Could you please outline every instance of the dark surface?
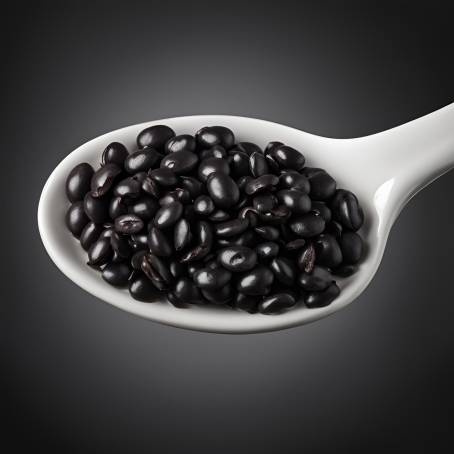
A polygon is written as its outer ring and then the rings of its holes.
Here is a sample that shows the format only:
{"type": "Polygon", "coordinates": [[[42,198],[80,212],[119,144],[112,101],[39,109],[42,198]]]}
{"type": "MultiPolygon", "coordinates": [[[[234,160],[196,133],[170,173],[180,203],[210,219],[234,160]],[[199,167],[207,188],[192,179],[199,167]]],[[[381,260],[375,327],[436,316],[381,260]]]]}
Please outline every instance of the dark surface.
{"type": "Polygon", "coordinates": [[[277,452],[342,453],[403,453],[448,452],[452,443],[454,361],[452,259],[454,173],[447,174],[413,199],[394,226],[380,271],[366,292],[350,307],[318,323],[282,332],[244,336],[211,335],[160,326],[104,305],[66,279],[49,260],[37,235],[36,212],[40,189],[56,164],[75,147],[93,137],[125,125],[176,115],[203,113],[230,113],[269,119],[323,135],[345,137],[368,134],[405,122],[454,101],[453,8],[437,2],[392,2],[392,6],[341,3],[330,7],[324,2],[298,3],[274,2],[274,6],[207,2],[200,4],[114,2],[74,2],[78,5],[22,2],[13,12],[2,8],[2,111],[2,182],[9,181],[3,194],[2,287],[0,322],[0,412],[7,418],[0,428],[1,452],[92,453],[273,453],[277,452]]]}

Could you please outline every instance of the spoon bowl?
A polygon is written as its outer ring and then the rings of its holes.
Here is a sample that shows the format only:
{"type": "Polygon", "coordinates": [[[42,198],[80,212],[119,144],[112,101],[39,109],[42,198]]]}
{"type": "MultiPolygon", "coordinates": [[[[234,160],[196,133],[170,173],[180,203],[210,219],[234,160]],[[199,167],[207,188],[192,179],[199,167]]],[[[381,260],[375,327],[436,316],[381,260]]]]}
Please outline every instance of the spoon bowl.
{"type": "Polygon", "coordinates": [[[204,115],[169,118],[126,127],[100,136],[79,147],[60,162],[48,179],[42,191],[38,209],[38,224],[43,243],[51,259],[66,276],[86,291],[118,308],[160,323],[193,330],[224,333],[247,333],[271,331],[302,325],[327,316],[343,308],[354,300],[364,291],[379,267],[391,227],[403,207],[414,194],[454,166],[454,103],[433,113],[396,128],[366,137],[350,139],[336,139],[317,136],[286,126],[264,120],[234,116],[204,115]],[[350,190],[356,194],[365,213],[365,222],[360,232],[368,248],[357,273],[348,278],[336,279],[342,292],[328,307],[309,309],[301,303],[285,313],[277,315],[251,314],[225,307],[193,305],[186,309],[176,308],[162,298],[153,303],[135,301],[126,289],[117,289],[106,283],[97,272],[86,265],[86,254],[66,227],[64,219],[68,204],[64,191],[66,178],[73,167],[83,161],[95,166],[99,164],[101,152],[111,142],[123,142],[130,151],[136,147],[136,137],[142,129],[156,124],[167,124],[179,134],[191,134],[206,125],[223,125],[233,130],[238,141],[253,141],[263,148],[269,141],[278,140],[302,152],[306,158],[307,165],[326,169],[337,181],[338,187],[350,190]]]}

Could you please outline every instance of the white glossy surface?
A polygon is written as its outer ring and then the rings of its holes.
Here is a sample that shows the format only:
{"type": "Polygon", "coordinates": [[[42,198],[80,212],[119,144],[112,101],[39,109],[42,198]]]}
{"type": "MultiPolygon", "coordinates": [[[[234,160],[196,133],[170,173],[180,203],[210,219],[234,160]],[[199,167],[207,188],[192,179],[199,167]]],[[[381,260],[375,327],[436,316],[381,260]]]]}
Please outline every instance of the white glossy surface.
{"type": "Polygon", "coordinates": [[[63,273],[81,287],[97,297],[121,309],[161,323],[196,330],[229,333],[247,333],[277,330],[307,323],[326,316],[343,308],[362,293],[375,274],[380,263],[390,229],[402,207],[420,189],[454,165],[454,103],[436,112],[396,128],[377,134],[357,139],[333,139],[316,136],[285,126],[262,120],[230,116],[210,115],[164,119],[123,128],[98,137],[77,148],[56,167],[43,188],[38,210],[38,221],[41,237],[48,254],[63,273]],[[98,165],[101,152],[112,141],[123,142],[130,150],[134,148],[136,136],[143,129],[154,124],[169,124],[178,134],[191,133],[206,125],[224,125],[231,128],[239,141],[252,141],[263,147],[271,140],[279,140],[303,152],[309,166],[323,167],[337,179],[338,185],[355,192],[365,212],[366,222],[360,232],[368,245],[368,253],[357,274],[340,282],[341,294],[328,308],[308,309],[301,305],[283,314],[271,316],[234,311],[229,308],[193,306],[187,309],[177,309],[166,302],[142,303],[131,298],[127,290],[119,290],[105,283],[98,273],[86,265],[86,254],[65,227],[64,218],[68,205],[64,190],[66,177],[72,168],[80,162],[89,162],[94,166],[98,165]]]}

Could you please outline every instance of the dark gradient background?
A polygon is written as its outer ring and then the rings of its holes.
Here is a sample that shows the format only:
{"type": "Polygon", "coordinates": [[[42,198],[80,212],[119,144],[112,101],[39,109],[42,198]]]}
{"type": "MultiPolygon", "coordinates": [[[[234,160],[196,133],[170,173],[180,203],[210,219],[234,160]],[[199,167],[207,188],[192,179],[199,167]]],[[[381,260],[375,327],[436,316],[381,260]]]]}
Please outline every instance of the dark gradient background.
{"type": "Polygon", "coordinates": [[[180,330],[139,319],[100,302],[70,282],[53,266],[40,241],[35,218],[41,187],[56,164],[75,147],[97,135],[129,124],[184,114],[207,113],[237,114],[268,119],[323,135],[341,137],[360,136],[398,125],[454,101],[454,43],[452,2],[310,2],[235,3],[115,2],[43,2],[17,2],[14,8],[2,6],[2,166],[2,240],[0,338],[0,411],[5,418],[0,429],[0,450],[4,453],[296,453],[438,453],[452,451],[454,396],[453,275],[454,173],[447,174],[414,198],[395,224],[381,268],[369,288],[355,303],[331,317],[311,325],[275,333],[243,336],[215,335],[180,330]]]}

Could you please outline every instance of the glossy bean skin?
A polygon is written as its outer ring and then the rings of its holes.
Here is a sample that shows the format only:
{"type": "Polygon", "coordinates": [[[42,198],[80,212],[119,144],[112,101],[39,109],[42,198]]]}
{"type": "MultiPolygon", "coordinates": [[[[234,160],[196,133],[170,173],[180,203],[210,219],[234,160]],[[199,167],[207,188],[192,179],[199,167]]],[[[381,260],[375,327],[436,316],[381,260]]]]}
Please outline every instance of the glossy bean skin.
{"type": "Polygon", "coordinates": [[[364,219],[364,214],[355,195],[349,191],[343,190],[337,190],[330,204],[334,220],[339,222],[341,225],[350,230],[356,231],[363,225],[364,219]]]}
{"type": "Polygon", "coordinates": [[[236,204],[239,200],[240,194],[239,189],[234,180],[228,175],[219,172],[215,172],[209,175],[207,182],[207,189],[210,196],[216,206],[222,209],[230,208],[236,204]]]}
{"type": "Polygon", "coordinates": [[[187,134],[178,135],[169,139],[165,145],[165,153],[171,153],[181,151],[185,151],[194,152],[196,149],[196,142],[195,138],[191,135],[187,134]]]}
{"type": "Polygon", "coordinates": [[[336,191],[336,181],[326,172],[321,169],[317,172],[313,172],[309,177],[310,187],[310,193],[312,199],[320,201],[326,200],[332,197],[336,191]]]}
{"type": "Polygon", "coordinates": [[[299,190],[307,195],[310,191],[310,184],[308,178],[298,172],[294,171],[286,171],[279,176],[280,184],[281,188],[288,189],[294,189],[299,190]]]}
{"type": "Polygon", "coordinates": [[[262,152],[254,152],[250,155],[249,160],[250,172],[254,178],[256,178],[269,173],[269,167],[265,157],[262,152]]]}
{"type": "Polygon", "coordinates": [[[281,168],[285,169],[289,169],[299,171],[303,168],[305,163],[305,159],[303,155],[298,151],[288,146],[283,145],[279,145],[268,152],[274,160],[278,163],[281,168]]]}
{"type": "Polygon", "coordinates": [[[253,206],[256,211],[262,213],[267,212],[273,210],[276,206],[278,202],[277,198],[272,194],[262,194],[255,196],[253,199],[253,206]]]}
{"type": "Polygon", "coordinates": [[[297,238],[299,239],[292,240],[288,242],[285,244],[285,248],[290,251],[295,251],[299,249],[300,249],[306,245],[306,240],[305,240],[301,238],[297,238]]]}
{"type": "Polygon", "coordinates": [[[173,291],[174,294],[181,302],[195,304],[203,302],[203,298],[199,289],[190,278],[186,277],[180,277],[175,283],[173,291]]]}
{"type": "Polygon", "coordinates": [[[128,155],[124,163],[124,167],[127,173],[132,174],[139,172],[147,171],[155,166],[160,160],[162,155],[152,148],[145,148],[137,151],[128,155]]]}
{"type": "Polygon", "coordinates": [[[147,250],[143,249],[142,250],[138,250],[135,252],[133,254],[130,261],[131,265],[131,267],[135,270],[141,270],[141,265],[143,258],[147,253],[147,250]]]}
{"type": "Polygon", "coordinates": [[[359,262],[363,254],[363,242],[361,237],[355,232],[346,231],[346,232],[342,234],[338,241],[342,252],[343,262],[344,264],[353,265],[359,262]]]}
{"type": "Polygon", "coordinates": [[[259,312],[266,314],[274,314],[282,312],[284,310],[294,306],[296,302],[294,296],[288,293],[278,293],[266,297],[259,303],[258,308],[259,312]]]}
{"type": "Polygon", "coordinates": [[[209,216],[209,220],[215,223],[218,222],[222,222],[227,220],[230,218],[230,214],[227,212],[223,210],[219,209],[215,209],[211,215],[209,216]]]}
{"type": "Polygon", "coordinates": [[[91,189],[91,193],[93,197],[101,197],[107,194],[110,190],[114,184],[118,176],[122,174],[123,171],[122,168],[117,165],[112,163],[108,163],[103,166],[96,171],[92,176],[90,185],[91,189]]]}
{"type": "Polygon", "coordinates": [[[257,312],[259,303],[261,298],[259,296],[247,295],[238,292],[234,297],[232,304],[234,308],[242,310],[252,314],[257,312]]]}
{"type": "Polygon", "coordinates": [[[195,153],[188,151],[183,150],[168,154],[161,160],[160,167],[163,168],[167,168],[173,171],[177,175],[188,174],[197,166],[198,162],[198,157],[195,153]]]}
{"type": "Polygon", "coordinates": [[[263,153],[263,152],[260,147],[256,144],[251,142],[244,142],[244,141],[236,144],[234,148],[241,151],[245,153],[249,156],[254,152],[263,153]]]}
{"type": "Polygon", "coordinates": [[[243,176],[249,176],[249,169],[250,171],[249,162],[249,157],[245,152],[237,151],[230,156],[230,162],[231,174],[234,179],[237,179],[243,176]]]}
{"type": "Polygon", "coordinates": [[[119,217],[115,219],[114,224],[115,231],[122,234],[131,234],[140,232],[144,226],[144,222],[138,216],[131,214],[127,214],[119,217]]]}
{"type": "Polygon", "coordinates": [[[302,272],[298,277],[298,283],[304,290],[312,292],[313,291],[322,291],[329,287],[334,280],[332,274],[325,268],[317,266],[314,266],[312,272],[308,273],[302,272]]]}
{"type": "Polygon", "coordinates": [[[331,210],[330,209],[327,205],[326,203],[319,201],[313,201],[311,204],[311,211],[317,213],[324,219],[325,223],[326,224],[330,223],[332,218],[331,210]]]}
{"type": "Polygon", "coordinates": [[[212,147],[204,150],[199,153],[200,160],[206,159],[209,158],[225,158],[227,157],[227,153],[225,149],[225,148],[220,145],[216,145],[212,147]]]}
{"type": "Polygon", "coordinates": [[[279,231],[276,227],[270,226],[259,226],[261,227],[256,227],[254,230],[258,235],[267,240],[272,241],[276,240],[278,239],[280,235],[279,231]]]}
{"type": "Polygon", "coordinates": [[[153,226],[148,233],[148,245],[151,252],[155,255],[159,257],[170,257],[173,252],[173,248],[171,244],[164,233],[159,229],[153,226]]]}
{"type": "Polygon", "coordinates": [[[152,179],[162,187],[173,187],[177,184],[179,180],[176,174],[169,168],[164,167],[150,170],[148,174],[152,179]]]}
{"type": "Polygon", "coordinates": [[[92,166],[87,163],[81,163],[74,167],[69,174],[66,180],[65,187],[66,195],[69,201],[72,203],[83,200],[86,193],[90,191],[91,185],[91,179],[94,173],[92,166]]]}
{"type": "Polygon", "coordinates": [[[260,265],[251,270],[245,273],[241,276],[238,282],[237,286],[237,290],[242,293],[249,295],[265,295],[267,294],[274,279],[274,275],[270,269],[264,266],[260,265]]]}
{"type": "Polygon", "coordinates": [[[131,274],[131,268],[126,264],[121,262],[119,263],[110,263],[106,265],[102,272],[102,278],[111,285],[118,287],[123,287],[127,285],[129,277],[131,274]]]}
{"type": "Polygon", "coordinates": [[[115,164],[118,166],[123,167],[125,159],[129,155],[127,148],[122,144],[118,142],[112,142],[105,148],[102,154],[102,165],[111,164],[115,164]]]}
{"type": "Polygon", "coordinates": [[[341,266],[333,270],[333,274],[337,276],[344,277],[348,277],[352,275],[357,272],[359,266],[355,265],[341,265],[341,266]]]}
{"type": "Polygon", "coordinates": [[[219,237],[230,237],[241,234],[247,229],[249,225],[249,221],[246,219],[235,219],[233,220],[227,221],[220,223],[216,224],[214,228],[215,234],[219,237]]]}
{"type": "Polygon", "coordinates": [[[133,202],[128,208],[128,212],[137,216],[144,221],[150,220],[154,217],[158,210],[158,203],[154,199],[147,197],[141,197],[133,202]]]}
{"type": "Polygon", "coordinates": [[[202,289],[218,289],[223,286],[227,284],[230,280],[232,275],[231,272],[224,268],[218,267],[220,268],[203,268],[195,272],[192,277],[194,282],[196,286],[202,289]]]}
{"type": "Polygon", "coordinates": [[[119,182],[115,186],[113,190],[114,196],[119,197],[123,199],[133,199],[139,197],[142,189],[142,183],[132,177],[124,179],[119,182]]]}
{"type": "Polygon", "coordinates": [[[283,257],[277,257],[272,260],[270,264],[270,268],[274,275],[276,280],[285,285],[291,287],[294,283],[296,271],[295,267],[292,261],[287,258],[283,257]]]}
{"type": "Polygon", "coordinates": [[[106,263],[111,259],[113,255],[113,251],[111,245],[110,238],[100,238],[95,242],[93,243],[88,252],[88,264],[95,266],[100,266],[106,263]]]}
{"type": "Polygon", "coordinates": [[[325,266],[331,268],[335,268],[341,264],[343,258],[341,249],[339,244],[333,236],[329,234],[321,234],[315,239],[314,244],[316,258],[315,263],[319,265],[325,266]]]}
{"type": "Polygon", "coordinates": [[[204,189],[203,183],[198,180],[198,179],[188,176],[182,176],[181,179],[180,185],[181,185],[183,189],[187,190],[190,195],[191,198],[194,199],[201,195],[204,189]]]}
{"type": "Polygon", "coordinates": [[[288,190],[281,190],[277,192],[277,197],[280,203],[287,207],[292,213],[297,214],[304,214],[310,211],[312,205],[311,200],[308,195],[299,190],[293,189],[288,190]]]}
{"type": "Polygon", "coordinates": [[[154,220],[154,224],[157,228],[164,229],[172,226],[176,223],[183,213],[183,205],[179,202],[173,202],[161,207],[156,213],[154,220]]]}
{"type": "Polygon", "coordinates": [[[325,227],[325,223],[324,219],[320,216],[313,213],[309,213],[304,215],[297,218],[290,222],[289,226],[292,231],[297,235],[304,238],[309,238],[313,237],[322,233],[325,227]]]}
{"type": "Polygon", "coordinates": [[[204,298],[212,303],[221,305],[226,304],[232,299],[233,295],[233,290],[231,284],[227,284],[218,289],[202,289],[201,292],[204,298]]]}
{"type": "Polygon", "coordinates": [[[187,220],[183,218],[178,221],[175,226],[174,231],[174,246],[176,251],[180,251],[190,244],[192,240],[192,235],[190,225],[187,220]]]}
{"type": "Polygon", "coordinates": [[[67,211],[65,219],[66,225],[73,235],[78,238],[82,233],[89,220],[84,210],[84,205],[82,201],[78,201],[73,203],[67,211]]]}
{"type": "Polygon", "coordinates": [[[232,272],[242,272],[250,270],[256,266],[257,262],[257,253],[253,249],[243,246],[237,246],[233,245],[223,249],[219,251],[217,257],[219,262],[223,267],[232,272]]]}
{"type": "Polygon", "coordinates": [[[220,145],[226,149],[230,148],[234,145],[235,139],[233,132],[229,129],[225,127],[221,126],[211,126],[200,129],[196,134],[196,140],[198,144],[201,148],[209,148],[216,145],[220,145]]]}
{"type": "Polygon", "coordinates": [[[328,306],[340,293],[339,287],[334,283],[333,283],[324,290],[320,292],[310,292],[305,295],[304,300],[305,303],[308,308],[316,308],[328,306]]]}
{"type": "Polygon", "coordinates": [[[112,249],[116,255],[120,258],[124,259],[129,258],[132,254],[132,250],[126,237],[122,235],[120,235],[116,232],[112,231],[110,237],[110,241],[112,249]]]}
{"type": "Polygon", "coordinates": [[[166,143],[175,137],[175,132],[169,127],[165,125],[156,125],[147,128],[143,130],[138,134],[137,139],[137,144],[139,148],[151,147],[159,150],[163,150],[166,143]]]}
{"type": "Polygon", "coordinates": [[[266,174],[251,180],[246,183],[245,188],[245,193],[249,195],[253,195],[259,192],[273,190],[275,186],[279,183],[279,178],[275,175],[270,174],[266,174]]]}
{"type": "Polygon", "coordinates": [[[108,211],[109,217],[113,220],[118,217],[120,216],[128,213],[128,207],[124,201],[122,197],[115,197],[110,200],[108,211]]]}
{"type": "Polygon", "coordinates": [[[156,289],[148,278],[141,273],[132,277],[129,282],[129,292],[133,298],[139,301],[146,302],[150,302],[156,295],[156,289]]]}
{"type": "Polygon", "coordinates": [[[279,253],[280,248],[278,244],[274,242],[264,242],[256,246],[255,250],[259,259],[263,261],[269,261],[276,257],[279,253]]]}
{"type": "Polygon", "coordinates": [[[159,290],[167,290],[169,287],[173,279],[172,275],[169,269],[166,264],[162,259],[151,253],[147,253],[142,257],[141,267],[142,271],[150,280],[155,287],[159,290]]]}
{"type": "Polygon", "coordinates": [[[214,203],[210,197],[206,195],[201,195],[195,199],[194,204],[194,209],[197,214],[204,216],[208,216],[215,210],[215,206],[214,203]]]}
{"type": "Polygon", "coordinates": [[[200,162],[198,170],[198,177],[202,182],[206,182],[210,175],[216,172],[221,173],[228,175],[230,174],[230,168],[227,162],[227,160],[218,158],[207,158],[200,162]]]}
{"type": "Polygon", "coordinates": [[[96,224],[91,221],[85,225],[80,235],[80,243],[83,249],[87,251],[91,246],[100,236],[103,230],[103,225],[96,224]]]}

